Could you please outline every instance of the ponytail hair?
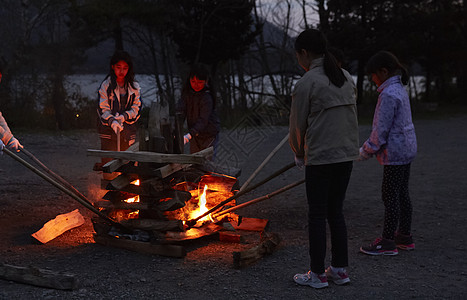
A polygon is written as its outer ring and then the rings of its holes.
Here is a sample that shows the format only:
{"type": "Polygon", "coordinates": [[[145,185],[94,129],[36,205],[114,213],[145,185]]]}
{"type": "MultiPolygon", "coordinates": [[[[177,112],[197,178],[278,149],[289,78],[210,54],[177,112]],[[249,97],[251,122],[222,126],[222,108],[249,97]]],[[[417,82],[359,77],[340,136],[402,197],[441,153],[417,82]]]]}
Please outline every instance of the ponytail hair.
{"type": "Polygon", "coordinates": [[[331,83],[338,87],[342,87],[347,79],[344,74],[342,70],[338,65],[336,58],[331,53],[328,49],[327,40],[323,33],[321,31],[314,29],[307,29],[300,34],[295,41],[295,51],[300,53],[302,49],[315,55],[323,55],[323,65],[325,73],[331,83]]]}
{"type": "Polygon", "coordinates": [[[401,64],[396,56],[392,53],[388,51],[379,51],[370,58],[367,63],[365,69],[366,73],[370,75],[375,73],[383,68],[387,68],[389,75],[401,75],[401,80],[404,85],[407,85],[409,81],[409,75],[407,69],[401,64]]]}

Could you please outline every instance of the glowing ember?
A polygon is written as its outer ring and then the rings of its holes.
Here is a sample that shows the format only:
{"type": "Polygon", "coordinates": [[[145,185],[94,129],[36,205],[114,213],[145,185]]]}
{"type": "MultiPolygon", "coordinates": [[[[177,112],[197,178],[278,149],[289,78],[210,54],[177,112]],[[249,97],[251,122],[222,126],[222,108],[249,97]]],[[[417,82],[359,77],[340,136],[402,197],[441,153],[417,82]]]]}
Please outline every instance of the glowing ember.
{"type": "MultiPolygon", "coordinates": [[[[129,203],[140,202],[140,199],[138,194],[137,196],[124,200],[124,202],[129,203]]],[[[130,183],[138,186],[140,185],[140,180],[138,179],[130,183]]]]}

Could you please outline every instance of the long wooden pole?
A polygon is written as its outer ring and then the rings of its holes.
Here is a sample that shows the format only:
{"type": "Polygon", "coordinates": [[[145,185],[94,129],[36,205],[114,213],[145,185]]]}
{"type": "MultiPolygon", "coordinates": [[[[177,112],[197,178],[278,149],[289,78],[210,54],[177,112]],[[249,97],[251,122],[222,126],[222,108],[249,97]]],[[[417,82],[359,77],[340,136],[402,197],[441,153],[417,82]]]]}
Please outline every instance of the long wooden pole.
{"type": "Polygon", "coordinates": [[[58,181],[64,186],[73,192],[84,201],[85,201],[92,205],[92,203],[80,192],[67,181],[62,177],[51,170],[37,158],[30,152],[23,147],[20,152],[23,153],[27,156],[43,169],[45,171],[49,174],[56,180],[58,181]]]}
{"type": "Polygon", "coordinates": [[[260,165],[250,176],[241,187],[239,191],[243,191],[257,175],[270,160],[280,149],[285,143],[288,139],[289,137],[289,133],[287,133],[287,134],[265,159],[260,165]]]}
{"type": "Polygon", "coordinates": [[[188,227],[189,228],[195,225],[198,220],[216,211],[226,204],[239,197],[254,189],[267,182],[295,166],[295,162],[294,162],[287,165],[266,178],[254,185],[249,188],[247,188],[228,198],[207,211],[201,215],[191,220],[188,220],[186,223],[188,227]]]}
{"type": "Polygon", "coordinates": [[[288,185],[273,192],[258,198],[249,201],[235,206],[221,211],[212,215],[214,219],[219,217],[223,215],[239,209],[271,198],[294,187],[295,187],[305,182],[305,180],[303,179],[288,185]]]}
{"type": "Polygon", "coordinates": [[[19,162],[39,176],[47,181],[63,192],[68,195],[88,209],[90,210],[105,220],[113,225],[118,227],[122,229],[129,230],[128,228],[117,222],[111,219],[95,208],[89,201],[85,201],[79,197],[73,192],[69,190],[61,184],[56,181],[40,170],[36,168],[8,149],[5,146],[2,151],[14,159],[19,162]]]}

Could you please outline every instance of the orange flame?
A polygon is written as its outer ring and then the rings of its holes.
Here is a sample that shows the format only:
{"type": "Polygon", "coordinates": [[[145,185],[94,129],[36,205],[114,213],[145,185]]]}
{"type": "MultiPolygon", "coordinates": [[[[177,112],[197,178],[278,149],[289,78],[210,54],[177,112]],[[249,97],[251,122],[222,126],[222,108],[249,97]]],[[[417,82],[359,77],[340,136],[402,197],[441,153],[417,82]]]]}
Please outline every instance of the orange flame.
{"type": "MultiPolygon", "coordinates": [[[[138,194],[137,196],[124,200],[124,202],[129,203],[140,202],[140,199],[138,194]]],[[[140,180],[138,179],[130,183],[138,186],[140,185],[140,180]]]]}
{"type": "MultiPolygon", "coordinates": [[[[193,210],[190,214],[190,219],[193,219],[199,216],[208,211],[207,207],[206,206],[207,201],[206,198],[206,194],[208,187],[209,186],[205,185],[204,188],[202,195],[199,197],[198,208],[199,209],[193,210]]],[[[199,220],[200,221],[204,221],[209,220],[209,215],[208,215],[199,220]]]]}

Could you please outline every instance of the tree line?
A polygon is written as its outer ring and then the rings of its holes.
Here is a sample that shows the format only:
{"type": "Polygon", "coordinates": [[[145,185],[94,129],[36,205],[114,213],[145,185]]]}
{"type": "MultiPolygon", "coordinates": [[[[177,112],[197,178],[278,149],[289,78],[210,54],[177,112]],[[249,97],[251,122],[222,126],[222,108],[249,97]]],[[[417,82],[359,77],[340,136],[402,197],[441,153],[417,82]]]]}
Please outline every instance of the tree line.
{"type": "Polygon", "coordinates": [[[233,122],[240,116],[247,114],[255,107],[264,106],[287,113],[294,81],[304,73],[296,63],[293,47],[293,37],[306,28],[318,28],[326,34],[331,45],[344,53],[344,65],[357,79],[359,105],[371,104],[374,99],[374,88],[366,84],[365,63],[372,54],[383,49],[394,52],[414,75],[424,76],[424,88],[413,96],[413,102],[465,103],[467,84],[467,57],[466,9],[462,0],[394,0],[390,1],[370,0],[288,0],[280,1],[250,0],[85,0],[0,0],[0,32],[3,42],[0,51],[0,59],[5,73],[0,88],[0,109],[7,115],[10,123],[17,126],[40,126],[62,129],[87,126],[95,122],[96,99],[87,99],[65,88],[67,76],[73,74],[86,60],[86,51],[106,41],[112,40],[115,49],[125,49],[143,63],[140,72],[154,75],[154,85],[158,101],[166,101],[173,112],[187,67],[192,63],[197,62],[209,65],[219,97],[219,109],[225,124],[233,122]]]}

